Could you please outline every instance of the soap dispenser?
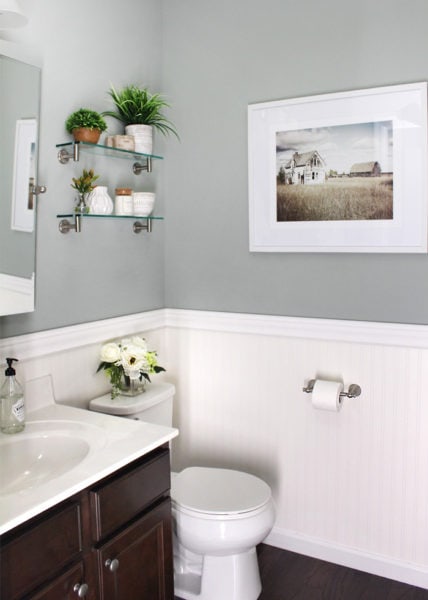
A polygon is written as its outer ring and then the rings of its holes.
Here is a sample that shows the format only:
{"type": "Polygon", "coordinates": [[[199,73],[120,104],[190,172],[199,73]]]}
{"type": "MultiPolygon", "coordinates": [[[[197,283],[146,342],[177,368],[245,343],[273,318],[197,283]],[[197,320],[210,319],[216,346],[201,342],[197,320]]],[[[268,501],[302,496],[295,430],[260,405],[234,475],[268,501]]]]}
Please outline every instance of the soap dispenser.
{"type": "Polygon", "coordinates": [[[21,432],[25,426],[25,418],[24,395],[23,389],[16,378],[16,372],[13,366],[13,362],[19,360],[14,358],[6,358],[8,367],[5,371],[6,378],[0,390],[0,400],[1,404],[0,421],[0,431],[8,434],[21,432]]]}

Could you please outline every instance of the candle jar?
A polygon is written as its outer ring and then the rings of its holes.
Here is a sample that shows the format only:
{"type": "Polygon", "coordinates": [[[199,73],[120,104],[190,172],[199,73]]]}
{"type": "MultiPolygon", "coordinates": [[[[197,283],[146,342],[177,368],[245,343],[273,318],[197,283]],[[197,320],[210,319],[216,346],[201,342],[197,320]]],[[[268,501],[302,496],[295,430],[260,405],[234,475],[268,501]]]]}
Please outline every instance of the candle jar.
{"type": "Polygon", "coordinates": [[[132,188],[116,188],[115,193],[115,215],[133,215],[133,205],[132,188]]]}

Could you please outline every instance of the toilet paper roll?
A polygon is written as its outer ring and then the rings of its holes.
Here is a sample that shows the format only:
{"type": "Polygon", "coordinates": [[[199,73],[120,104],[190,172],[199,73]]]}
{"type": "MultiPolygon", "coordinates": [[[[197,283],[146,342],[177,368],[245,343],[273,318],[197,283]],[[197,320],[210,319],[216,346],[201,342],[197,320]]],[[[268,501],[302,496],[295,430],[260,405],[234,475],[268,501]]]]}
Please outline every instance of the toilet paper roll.
{"type": "Polygon", "coordinates": [[[340,410],[342,403],[342,399],[339,394],[343,391],[343,384],[339,382],[320,380],[316,379],[312,393],[312,404],[314,408],[323,410],[334,411],[336,412],[340,410]]]}

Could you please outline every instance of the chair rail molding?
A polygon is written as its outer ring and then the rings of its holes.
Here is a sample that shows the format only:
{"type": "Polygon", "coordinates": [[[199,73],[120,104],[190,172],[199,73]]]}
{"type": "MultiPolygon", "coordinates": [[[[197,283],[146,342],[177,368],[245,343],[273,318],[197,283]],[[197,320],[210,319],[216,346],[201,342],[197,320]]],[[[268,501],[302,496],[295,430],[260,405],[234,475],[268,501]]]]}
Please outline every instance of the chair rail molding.
{"type": "Polygon", "coordinates": [[[348,343],[423,348],[428,348],[428,325],[421,325],[338,320],[221,312],[165,308],[129,315],[21,335],[0,340],[0,357],[9,354],[16,354],[22,359],[28,359],[104,341],[108,338],[162,328],[175,328],[216,331],[319,340],[348,343]]]}

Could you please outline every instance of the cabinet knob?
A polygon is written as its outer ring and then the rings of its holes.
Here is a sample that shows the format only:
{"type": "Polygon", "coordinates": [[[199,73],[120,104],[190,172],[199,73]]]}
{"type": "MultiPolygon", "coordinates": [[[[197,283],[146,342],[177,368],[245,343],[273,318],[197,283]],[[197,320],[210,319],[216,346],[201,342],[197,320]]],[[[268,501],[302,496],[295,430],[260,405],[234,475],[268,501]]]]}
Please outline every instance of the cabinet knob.
{"type": "Polygon", "coordinates": [[[74,586],[73,591],[76,592],[78,597],[80,598],[84,598],[88,592],[88,585],[85,583],[81,583],[83,584],[76,583],[74,586]]]}
{"type": "Polygon", "coordinates": [[[115,572],[119,567],[119,560],[117,559],[108,559],[105,561],[105,565],[111,572],[115,572]]]}

